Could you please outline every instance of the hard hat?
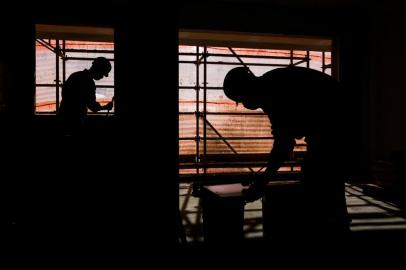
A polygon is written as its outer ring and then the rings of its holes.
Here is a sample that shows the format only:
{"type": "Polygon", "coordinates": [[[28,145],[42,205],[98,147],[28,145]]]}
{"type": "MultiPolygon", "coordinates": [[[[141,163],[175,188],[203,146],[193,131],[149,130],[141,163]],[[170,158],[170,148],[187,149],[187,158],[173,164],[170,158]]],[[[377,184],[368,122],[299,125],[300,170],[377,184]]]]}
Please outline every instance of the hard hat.
{"type": "Polygon", "coordinates": [[[110,71],[111,71],[112,67],[109,61],[109,60],[104,57],[99,57],[95,58],[92,64],[97,70],[99,70],[103,71],[104,75],[107,76],[110,71]]]}
{"type": "Polygon", "coordinates": [[[226,75],[224,79],[223,85],[223,89],[226,96],[230,99],[234,101],[238,102],[242,101],[244,96],[246,92],[249,88],[250,81],[254,78],[254,75],[250,72],[248,68],[244,67],[237,67],[230,70],[226,75]]]}

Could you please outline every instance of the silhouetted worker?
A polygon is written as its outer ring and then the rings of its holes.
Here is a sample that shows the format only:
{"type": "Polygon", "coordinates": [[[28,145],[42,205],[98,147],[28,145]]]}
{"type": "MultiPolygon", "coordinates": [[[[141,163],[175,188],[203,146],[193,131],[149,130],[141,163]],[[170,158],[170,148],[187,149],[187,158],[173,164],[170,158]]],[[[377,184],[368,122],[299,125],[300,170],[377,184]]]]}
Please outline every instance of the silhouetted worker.
{"type": "Polygon", "coordinates": [[[96,101],[96,88],[94,80],[99,80],[104,77],[108,77],[108,75],[111,70],[111,64],[105,57],[99,57],[94,60],[90,69],[87,69],[73,73],[69,77],[63,85],[62,92],[62,98],[58,114],[59,119],[65,134],[70,134],[68,135],[76,134],[81,131],[88,109],[94,112],[102,110],[111,110],[113,106],[113,102],[109,102],[108,104],[102,106],[99,102],[96,101]]]}
{"type": "Polygon", "coordinates": [[[62,86],[62,98],[58,114],[58,124],[65,139],[59,140],[57,165],[62,181],[66,180],[63,190],[55,191],[56,203],[61,218],[56,220],[72,232],[81,236],[92,237],[100,224],[104,222],[101,217],[102,206],[105,199],[97,196],[105,193],[101,179],[105,179],[106,171],[97,169],[101,160],[97,157],[110,156],[110,147],[100,147],[101,143],[105,143],[105,136],[98,136],[86,128],[85,122],[88,110],[95,112],[102,110],[112,110],[113,102],[103,105],[96,101],[96,88],[94,80],[99,80],[108,75],[112,68],[110,63],[105,57],[99,57],[94,59],[90,68],[72,73],[62,86]],[[79,181],[79,176],[87,181],[79,181]],[[96,201],[99,207],[95,207],[94,201],[96,201]],[[97,186],[93,180],[98,182],[97,186]]]}
{"type": "Polygon", "coordinates": [[[307,150],[302,170],[308,217],[314,224],[328,230],[342,230],[346,232],[349,228],[349,221],[345,198],[344,179],[346,170],[345,157],[346,138],[349,131],[346,127],[344,94],[338,81],[326,74],[315,70],[292,66],[285,68],[277,68],[257,77],[244,67],[238,67],[229,71],[224,80],[224,94],[232,100],[243,104],[245,108],[253,110],[260,108],[270,119],[274,143],[269,158],[264,178],[260,178],[253,183],[244,192],[247,201],[254,201],[262,196],[266,185],[274,176],[283,163],[291,158],[295,144],[295,139],[300,139],[304,137],[307,144],[307,150]]]}

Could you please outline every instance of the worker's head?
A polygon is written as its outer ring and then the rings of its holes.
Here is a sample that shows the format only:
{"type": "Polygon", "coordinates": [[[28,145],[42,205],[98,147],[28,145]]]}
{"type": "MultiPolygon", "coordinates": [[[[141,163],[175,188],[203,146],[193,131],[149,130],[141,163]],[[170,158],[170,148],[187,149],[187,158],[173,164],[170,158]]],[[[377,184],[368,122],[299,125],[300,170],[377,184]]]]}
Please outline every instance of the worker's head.
{"type": "Polygon", "coordinates": [[[103,78],[104,77],[108,77],[108,75],[112,68],[110,62],[104,57],[98,57],[96,58],[95,58],[90,69],[90,70],[92,73],[92,75],[95,80],[99,80],[103,78]]]}
{"type": "Polygon", "coordinates": [[[258,108],[259,105],[255,96],[255,76],[250,72],[248,68],[244,67],[237,67],[230,70],[226,75],[224,79],[223,85],[223,89],[226,96],[230,99],[238,103],[243,103],[245,108],[254,110],[258,108]]]}

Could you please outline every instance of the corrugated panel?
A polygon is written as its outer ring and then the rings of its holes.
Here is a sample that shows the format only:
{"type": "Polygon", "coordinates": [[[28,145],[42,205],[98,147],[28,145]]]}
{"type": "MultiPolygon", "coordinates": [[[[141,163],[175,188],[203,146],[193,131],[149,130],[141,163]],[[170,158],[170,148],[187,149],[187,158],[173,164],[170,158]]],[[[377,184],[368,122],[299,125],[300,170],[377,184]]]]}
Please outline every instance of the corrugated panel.
{"type": "MultiPolygon", "coordinates": [[[[213,141],[209,140],[206,142],[207,152],[209,154],[234,154],[235,152],[240,154],[251,153],[268,153],[272,148],[273,140],[227,140],[227,144],[223,141],[213,141]]],[[[199,143],[202,150],[204,148],[203,143],[199,143]]]]}

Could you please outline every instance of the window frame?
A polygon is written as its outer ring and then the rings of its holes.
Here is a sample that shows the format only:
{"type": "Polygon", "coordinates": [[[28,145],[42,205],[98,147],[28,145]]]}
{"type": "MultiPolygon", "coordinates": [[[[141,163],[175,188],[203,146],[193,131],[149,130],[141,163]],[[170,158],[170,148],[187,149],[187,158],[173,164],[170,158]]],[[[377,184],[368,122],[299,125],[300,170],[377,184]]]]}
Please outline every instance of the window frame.
{"type": "MultiPolygon", "coordinates": [[[[113,28],[100,28],[80,26],[44,25],[36,25],[35,50],[35,61],[36,65],[35,70],[35,82],[34,105],[34,115],[56,115],[59,109],[60,104],[62,87],[67,78],[66,69],[66,62],[70,60],[92,62],[97,56],[104,56],[114,64],[115,53],[114,32],[113,28]],[[37,83],[37,46],[42,46],[47,49],[55,55],[55,78],[53,83],[37,83]],[[37,110],[37,89],[42,87],[50,87],[55,88],[55,100],[48,105],[55,107],[54,110],[44,111],[37,110]],[[104,50],[82,49],[67,48],[67,42],[92,42],[111,43],[113,50],[104,50]],[[69,56],[69,53],[80,54],[94,53],[98,55],[92,57],[87,57],[69,56]]],[[[113,88],[113,96],[115,95],[114,68],[111,74],[113,74],[113,83],[105,85],[96,84],[96,90],[102,88],[113,88]]],[[[107,111],[100,111],[98,112],[89,112],[89,115],[105,115],[107,111]]],[[[114,115],[114,109],[108,113],[114,115]]]]}
{"type": "MultiPolygon", "coordinates": [[[[196,69],[195,75],[196,75],[195,85],[184,86],[178,85],[178,90],[187,89],[197,92],[195,101],[196,107],[195,111],[187,112],[179,111],[179,124],[183,115],[194,115],[196,123],[196,131],[193,137],[181,137],[181,127],[179,126],[179,150],[183,141],[190,141],[194,142],[196,147],[195,154],[185,155],[179,154],[179,172],[181,179],[193,178],[202,175],[227,175],[261,173],[266,166],[266,162],[269,152],[261,154],[241,154],[235,155],[231,154],[227,155],[211,155],[207,153],[207,142],[216,138],[211,138],[207,137],[207,116],[213,114],[207,111],[207,91],[211,89],[207,83],[207,66],[215,63],[210,63],[207,59],[212,55],[206,50],[211,47],[222,47],[227,48],[231,51],[236,48],[231,46],[227,47],[227,34],[224,35],[224,40],[219,41],[219,38],[211,43],[207,35],[202,40],[190,38],[190,35],[185,36],[180,33],[179,48],[184,45],[189,46],[196,46],[195,53],[185,53],[179,52],[179,64],[194,64],[196,69]],[[241,170],[235,173],[229,172],[209,172],[210,169],[222,166],[233,168],[247,168],[245,172],[241,170]],[[195,60],[184,61],[181,57],[187,55],[189,57],[194,56],[195,60]],[[203,131],[200,135],[200,125],[203,125],[203,131]],[[203,106],[199,105],[203,101],[203,106]],[[202,72],[204,76],[200,76],[202,72]],[[254,167],[258,169],[250,169],[254,167]]],[[[301,63],[305,63],[306,67],[310,69],[310,51],[316,51],[310,47],[306,51],[306,56],[301,59],[294,57],[294,52],[306,45],[297,43],[290,49],[288,43],[278,46],[270,42],[269,47],[263,49],[287,50],[290,51],[289,64],[283,66],[294,65],[301,63]]],[[[330,43],[329,50],[318,48],[322,58],[322,64],[321,71],[325,73],[329,70],[331,75],[336,77],[335,64],[335,53],[333,49],[333,38],[330,43]],[[326,65],[326,54],[330,53],[330,62],[326,65]]],[[[303,156],[305,145],[298,145],[297,143],[296,148],[301,148],[301,151],[295,151],[291,161],[286,162],[280,173],[297,173],[300,169],[300,162],[303,156]]],[[[233,51],[232,55],[239,60],[234,63],[222,63],[227,65],[240,66],[246,65],[250,67],[256,64],[246,63],[240,58],[248,58],[237,54],[233,51]]],[[[250,46],[246,43],[240,43],[246,48],[262,48],[257,44],[250,46]]],[[[235,138],[217,138],[225,142],[229,139],[236,140],[245,138],[235,138]]],[[[263,115],[262,112],[248,113],[251,115],[263,115]]],[[[272,140],[271,136],[257,139],[268,139],[272,140]]],[[[223,89],[220,87],[212,87],[219,91],[223,89]]],[[[229,45],[238,45],[235,40],[229,45]]],[[[317,43],[317,38],[311,37],[311,39],[317,43]]]]}

